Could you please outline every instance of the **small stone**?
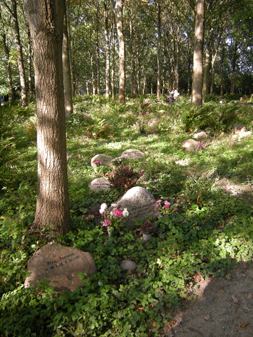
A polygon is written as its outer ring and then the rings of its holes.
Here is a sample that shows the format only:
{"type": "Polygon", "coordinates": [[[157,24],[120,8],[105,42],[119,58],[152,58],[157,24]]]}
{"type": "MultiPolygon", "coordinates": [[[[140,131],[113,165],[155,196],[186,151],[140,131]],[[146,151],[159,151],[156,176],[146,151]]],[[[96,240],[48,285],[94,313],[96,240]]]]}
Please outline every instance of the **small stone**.
{"type": "Polygon", "coordinates": [[[187,139],[189,140],[185,140],[182,144],[182,147],[189,151],[195,151],[199,150],[199,142],[196,141],[192,139],[187,139]]]}
{"type": "Polygon", "coordinates": [[[95,166],[98,165],[93,162],[96,161],[96,160],[102,163],[101,165],[104,166],[112,166],[112,161],[113,157],[101,154],[99,154],[95,156],[91,159],[91,166],[95,166]]]}
{"type": "Polygon", "coordinates": [[[89,186],[90,189],[95,191],[102,190],[106,191],[110,189],[110,182],[106,180],[101,178],[96,178],[98,179],[94,179],[89,186]]]}
{"type": "Polygon", "coordinates": [[[49,286],[55,287],[55,291],[59,291],[66,290],[71,291],[75,290],[78,286],[82,286],[82,281],[78,276],[79,273],[83,272],[89,277],[93,275],[96,271],[95,261],[90,253],[81,251],[74,247],[68,247],[55,244],[48,244],[40,249],[32,256],[28,262],[28,272],[32,274],[25,279],[24,287],[27,288],[31,286],[36,289],[38,282],[46,281],[50,281],[49,286]]]}
{"type": "Polygon", "coordinates": [[[194,134],[193,138],[194,136],[194,138],[199,140],[203,139],[207,139],[210,137],[206,134],[207,133],[203,131],[195,134],[194,134]]]}
{"type": "Polygon", "coordinates": [[[126,159],[137,159],[144,158],[145,156],[145,154],[139,150],[135,149],[129,149],[125,151],[120,155],[126,157],[126,159]]]}
{"type": "Polygon", "coordinates": [[[120,266],[122,270],[135,270],[137,266],[135,262],[130,260],[124,260],[121,264],[120,266]]]}

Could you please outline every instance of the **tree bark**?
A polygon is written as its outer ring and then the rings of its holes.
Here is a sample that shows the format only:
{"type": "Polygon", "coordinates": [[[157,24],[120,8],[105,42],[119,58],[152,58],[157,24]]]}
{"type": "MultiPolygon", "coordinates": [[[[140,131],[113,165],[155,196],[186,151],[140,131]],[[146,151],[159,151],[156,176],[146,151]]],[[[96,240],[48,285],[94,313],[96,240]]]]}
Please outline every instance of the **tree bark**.
{"type": "Polygon", "coordinates": [[[105,1],[104,4],[104,19],[105,27],[104,31],[105,39],[106,59],[105,79],[106,85],[106,98],[109,98],[110,92],[110,51],[109,40],[108,21],[108,12],[107,7],[105,1]]]}
{"type": "Polygon", "coordinates": [[[67,117],[68,117],[73,113],[72,94],[71,72],[70,65],[69,41],[68,37],[67,22],[67,18],[66,9],[65,11],[63,27],[63,47],[62,52],[63,70],[64,90],[65,111],[66,118],[67,117]]]}
{"type": "Polygon", "coordinates": [[[117,31],[118,35],[119,53],[119,104],[121,104],[125,103],[125,48],[124,44],[123,27],[123,20],[122,16],[123,8],[123,1],[121,0],[117,0],[117,16],[116,14],[117,20],[117,31]]]}
{"type": "MultiPolygon", "coordinates": [[[[9,50],[8,45],[6,39],[6,35],[4,31],[2,34],[2,38],[4,50],[5,55],[6,59],[6,66],[7,74],[9,89],[9,100],[12,104],[14,101],[14,92],[12,78],[12,74],[10,64],[9,50]]],[[[0,15],[1,17],[1,12],[0,15]]]]}
{"type": "Polygon", "coordinates": [[[235,40],[234,45],[234,47],[232,63],[232,69],[231,84],[230,93],[233,94],[234,94],[235,88],[235,72],[237,56],[237,43],[235,40]]]}
{"type": "Polygon", "coordinates": [[[135,86],[135,58],[133,44],[133,26],[132,19],[131,17],[129,21],[130,29],[130,42],[129,40],[130,48],[131,66],[131,98],[134,98],[136,93],[135,86]]]}
{"type": "Polygon", "coordinates": [[[90,57],[91,65],[92,80],[93,96],[97,95],[96,94],[96,87],[95,80],[94,67],[94,63],[93,56],[91,53],[90,57]]]}
{"type": "Polygon", "coordinates": [[[30,28],[34,53],[36,98],[37,108],[37,137],[38,159],[38,190],[34,228],[39,230],[49,226],[52,230],[51,236],[65,235],[71,229],[70,216],[67,172],[66,149],[65,119],[63,79],[62,54],[63,20],[64,14],[64,6],[62,6],[62,0],[25,0],[24,2],[30,28]]]}
{"type": "Polygon", "coordinates": [[[203,51],[204,33],[204,29],[205,7],[205,0],[197,0],[196,8],[195,27],[195,41],[194,45],[193,68],[193,72],[192,95],[192,103],[198,106],[202,106],[202,86],[203,82],[202,78],[203,68],[203,51]]]}
{"type": "Polygon", "coordinates": [[[208,29],[208,34],[206,46],[205,58],[204,73],[203,85],[203,89],[202,93],[203,101],[205,100],[205,96],[209,93],[208,90],[209,85],[209,81],[210,63],[210,45],[209,36],[210,32],[208,29]]]}
{"type": "Polygon", "coordinates": [[[161,8],[159,0],[158,3],[158,10],[157,17],[158,23],[157,21],[158,32],[157,49],[157,100],[160,101],[161,85],[160,81],[161,75],[160,66],[160,62],[161,44],[161,8]]]}
{"type": "Polygon", "coordinates": [[[17,13],[17,5],[16,0],[11,0],[12,6],[12,14],[14,22],[15,40],[18,58],[18,65],[20,80],[21,92],[21,96],[22,106],[25,107],[28,105],[27,94],[26,80],[25,75],[25,71],[23,57],[22,44],[21,46],[20,38],[19,27],[17,13]]]}
{"type": "Polygon", "coordinates": [[[224,65],[225,49],[224,44],[223,44],[221,56],[221,72],[220,74],[221,82],[220,95],[223,96],[224,94],[224,84],[223,77],[224,69],[224,65]]]}

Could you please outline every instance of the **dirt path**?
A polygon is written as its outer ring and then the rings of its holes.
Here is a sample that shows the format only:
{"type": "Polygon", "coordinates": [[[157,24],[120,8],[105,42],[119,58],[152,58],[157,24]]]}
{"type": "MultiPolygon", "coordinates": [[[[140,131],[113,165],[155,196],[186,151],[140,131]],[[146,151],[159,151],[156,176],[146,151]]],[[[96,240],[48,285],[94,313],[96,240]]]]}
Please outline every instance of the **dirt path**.
{"type": "Polygon", "coordinates": [[[200,280],[198,292],[199,299],[189,305],[185,311],[181,311],[172,319],[176,322],[171,330],[168,329],[164,336],[173,337],[196,337],[200,336],[207,337],[235,337],[239,336],[248,337],[253,337],[253,264],[239,263],[235,269],[230,271],[225,277],[220,277],[204,280],[200,280]]]}

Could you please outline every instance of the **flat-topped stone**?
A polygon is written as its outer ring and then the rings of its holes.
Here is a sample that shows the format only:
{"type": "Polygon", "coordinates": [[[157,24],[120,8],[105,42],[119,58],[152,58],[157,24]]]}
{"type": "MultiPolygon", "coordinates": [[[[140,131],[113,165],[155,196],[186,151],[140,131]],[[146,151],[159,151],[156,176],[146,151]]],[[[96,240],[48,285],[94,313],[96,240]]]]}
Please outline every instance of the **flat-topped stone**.
{"type": "Polygon", "coordinates": [[[146,189],[142,187],[136,186],[127,191],[116,203],[116,208],[122,209],[127,208],[128,212],[129,212],[129,216],[125,218],[125,222],[131,229],[136,220],[144,220],[149,217],[156,218],[160,215],[159,211],[155,211],[156,201],[152,194],[146,189]]]}
{"type": "Polygon", "coordinates": [[[71,291],[75,290],[78,286],[82,286],[82,281],[78,276],[79,273],[83,272],[89,277],[93,275],[96,271],[95,261],[90,253],[81,251],[74,247],[67,247],[56,244],[48,244],[40,249],[32,256],[28,262],[28,266],[27,270],[31,273],[25,280],[24,288],[32,287],[36,289],[38,282],[50,281],[49,286],[54,286],[56,291],[66,290],[71,291]]]}
{"type": "Polygon", "coordinates": [[[122,270],[132,270],[132,271],[136,269],[137,266],[135,262],[130,260],[126,260],[122,261],[122,262],[120,266],[122,270]]]}
{"type": "Polygon", "coordinates": [[[95,156],[91,159],[91,166],[96,166],[97,164],[93,162],[97,161],[101,163],[100,165],[105,166],[112,166],[112,161],[113,157],[101,154],[99,154],[95,156]]]}
{"type": "Polygon", "coordinates": [[[110,182],[102,178],[96,178],[98,179],[94,179],[90,184],[89,187],[90,189],[95,191],[102,190],[106,191],[110,189],[110,182]]]}
{"type": "Polygon", "coordinates": [[[145,156],[145,154],[139,150],[137,149],[129,149],[125,151],[120,155],[126,157],[126,159],[137,159],[144,158],[145,156]]]}

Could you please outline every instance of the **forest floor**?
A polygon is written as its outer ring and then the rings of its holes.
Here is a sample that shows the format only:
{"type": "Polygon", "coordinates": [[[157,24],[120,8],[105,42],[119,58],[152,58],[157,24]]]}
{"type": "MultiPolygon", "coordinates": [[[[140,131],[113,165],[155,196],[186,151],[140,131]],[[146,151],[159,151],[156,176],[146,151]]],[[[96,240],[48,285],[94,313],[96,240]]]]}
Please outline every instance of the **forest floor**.
{"type": "MultiPolygon", "coordinates": [[[[172,337],[195,337],[199,336],[208,337],[235,337],[239,336],[248,337],[253,337],[253,263],[239,262],[234,269],[229,271],[227,275],[223,277],[212,277],[203,278],[200,274],[196,276],[196,284],[194,293],[197,297],[196,301],[190,303],[183,308],[176,309],[173,315],[173,319],[169,323],[167,333],[163,336],[172,337]]],[[[223,189],[232,193],[237,193],[242,189],[239,185],[235,186],[231,186],[224,182],[223,189]]],[[[248,192],[242,194],[246,203],[251,207],[253,194],[248,192]]]]}
{"type": "Polygon", "coordinates": [[[239,336],[248,337],[253,336],[253,264],[240,262],[235,269],[230,271],[225,277],[208,278],[206,279],[200,278],[198,285],[199,287],[196,293],[198,300],[189,304],[183,311],[180,307],[174,314],[173,322],[170,322],[173,326],[172,330],[168,330],[165,336],[172,337],[194,337],[198,336],[211,337],[235,337],[239,336]]]}

